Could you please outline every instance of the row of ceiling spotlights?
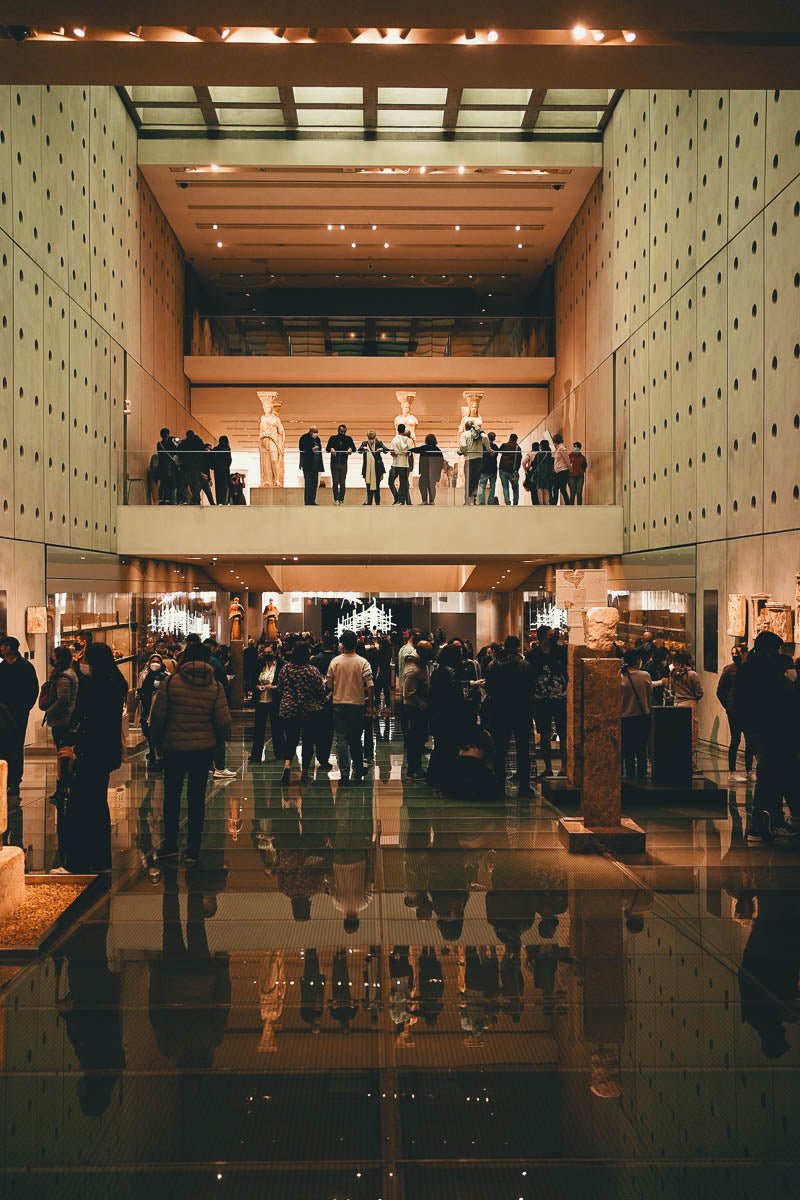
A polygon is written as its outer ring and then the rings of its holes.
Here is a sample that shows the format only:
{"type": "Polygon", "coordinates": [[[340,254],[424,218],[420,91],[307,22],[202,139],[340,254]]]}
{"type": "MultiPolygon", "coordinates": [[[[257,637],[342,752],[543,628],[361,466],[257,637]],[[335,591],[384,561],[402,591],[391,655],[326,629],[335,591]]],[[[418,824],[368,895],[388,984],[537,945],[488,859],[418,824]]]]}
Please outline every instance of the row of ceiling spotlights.
{"type": "MultiPolygon", "coordinates": [[[[606,31],[594,28],[590,29],[580,22],[574,25],[571,32],[574,40],[580,42],[586,41],[590,36],[595,43],[602,43],[606,38],[606,31]]],[[[411,30],[405,29],[379,30],[382,40],[394,42],[403,42],[411,30]]],[[[70,30],[71,34],[74,38],[81,39],[85,38],[87,30],[86,25],[77,25],[70,30]]],[[[491,29],[485,34],[487,43],[495,44],[501,37],[497,30],[491,29]]],[[[625,42],[629,44],[636,40],[637,34],[630,30],[621,30],[622,36],[625,42]]],[[[230,37],[232,30],[228,27],[222,27],[217,31],[221,40],[225,41],[230,37]]],[[[463,36],[468,43],[479,39],[476,31],[467,29],[463,36]]],[[[131,26],[128,31],[130,36],[137,39],[141,37],[142,26],[131,26]]],[[[62,26],[52,31],[56,36],[65,36],[66,29],[62,26]]],[[[283,34],[279,32],[279,41],[283,34]]]]}

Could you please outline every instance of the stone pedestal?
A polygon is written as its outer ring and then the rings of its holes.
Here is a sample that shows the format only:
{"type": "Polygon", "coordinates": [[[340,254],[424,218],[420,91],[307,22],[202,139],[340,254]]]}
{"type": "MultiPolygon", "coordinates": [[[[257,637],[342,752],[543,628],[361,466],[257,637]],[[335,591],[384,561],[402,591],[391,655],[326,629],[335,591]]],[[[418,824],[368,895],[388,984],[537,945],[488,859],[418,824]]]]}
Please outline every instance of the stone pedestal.
{"type": "Polygon", "coordinates": [[[231,672],[234,677],[231,684],[231,707],[236,708],[242,708],[244,700],[243,656],[244,640],[238,639],[231,642],[230,647],[230,658],[231,672]]]}
{"type": "Polygon", "coordinates": [[[567,734],[567,776],[572,786],[581,789],[583,784],[584,745],[583,736],[583,699],[584,677],[583,665],[586,659],[596,659],[602,657],[603,651],[592,650],[582,644],[575,645],[571,641],[568,646],[567,734]]]}
{"type": "Polygon", "coordinates": [[[3,847],[1,840],[8,826],[7,813],[7,792],[8,766],[6,760],[0,760],[0,920],[9,915],[23,902],[25,895],[24,852],[18,847],[3,847]]]}
{"type": "Polygon", "coordinates": [[[576,647],[570,663],[570,690],[572,697],[572,724],[568,726],[568,737],[574,747],[575,761],[580,764],[581,778],[582,818],[562,818],[559,824],[559,839],[572,852],[641,852],[645,844],[645,832],[631,821],[623,821],[621,815],[621,696],[619,659],[614,658],[586,657],[584,647],[576,647]]]}

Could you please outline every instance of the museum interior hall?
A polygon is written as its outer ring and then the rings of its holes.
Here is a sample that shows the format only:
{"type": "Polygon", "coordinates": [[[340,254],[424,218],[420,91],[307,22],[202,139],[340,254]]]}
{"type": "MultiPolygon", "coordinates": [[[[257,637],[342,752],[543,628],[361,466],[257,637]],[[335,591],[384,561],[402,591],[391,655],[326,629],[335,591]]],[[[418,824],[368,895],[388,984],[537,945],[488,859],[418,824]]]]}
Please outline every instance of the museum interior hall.
{"type": "Polygon", "coordinates": [[[800,64],[800,7],[778,0],[613,0],[422,4],[336,0],[132,0],[124,5],[3,0],[0,16],[0,1195],[13,1197],[345,1200],[794,1200],[800,1163],[800,64]]]}

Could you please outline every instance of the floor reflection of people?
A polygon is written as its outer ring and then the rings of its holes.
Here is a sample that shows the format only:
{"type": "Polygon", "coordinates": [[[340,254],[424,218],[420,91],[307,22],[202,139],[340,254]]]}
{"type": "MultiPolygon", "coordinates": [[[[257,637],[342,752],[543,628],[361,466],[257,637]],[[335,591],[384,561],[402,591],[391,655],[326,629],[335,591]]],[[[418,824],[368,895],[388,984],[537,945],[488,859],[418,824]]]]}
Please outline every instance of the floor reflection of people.
{"type": "Polygon", "coordinates": [[[372,945],[364,959],[364,993],[363,1004],[372,1025],[377,1025],[381,1009],[381,947],[377,945],[372,945]]]}
{"type": "Polygon", "coordinates": [[[332,1019],[340,1025],[343,1033],[349,1033],[351,1024],[358,1012],[358,1008],[353,998],[349,973],[349,958],[348,951],[344,948],[340,948],[334,954],[332,974],[332,991],[329,1003],[329,1009],[332,1019]]]}
{"type": "Polygon", "coordinates": [[[739,977],[742,1019],[758,1033],[764,1055],[771,1059],[781,1057],[790,1049],[785,1030],[785,1023],[797,1020],[798,978],[800,971],[800,892],[775,890],[759,887],[751,931],[743,953],[739,977]]]}
{"type": "Polygon", "coordinates": [[[300,995],[301,999],[300,1012],[301,1019],[309,1025],[314,1034],[319,1034],[321,1022],[324,1011],[324,1002],[326,978],[321,969],[316,948],[309,948],[304,951],[304,968],[300,983],[300,995]]]}
{"type": "Polygon", "coordinates": [[[507,829],[505,835],[508,845],[497,849],[494,857],[491,886],[485,897],[487,919],[504,949],[500,965],[501,991],[504,1009],[515,1023],[519,1022],[523,1007],[522,998],[524,991],[521,939],[523,934],[532,928],[537,914],[537,902],[541,902],[541,894],[535,890],[538,880],[536,873],[536,860],[528,849],[517,849],[511,845],[511,840],[519,841],[518,833],[507,829]]]}
{"type": "Polygon", "coordinates": [[[483,1035],[491,1025],[497,1022],[499,984],[498,963],[495,947],[481,947],[467,946],[459,966],[459,1010],[462,1029],[467,1034],[465,1045],[472,1046],[481,1044],[483,1035]]]}
{"type": "Polygon", "coordinates": [[[152,883],[157,886],[161,878],[161,869],[155,859],[155,851],[160,843],[160,834],[162,825],[163,809],[157,794],[156,781],[148,776],[145,782],[142,798],[138,811],[138,825],[135,837],[135,842],[142,865],[152,883]]]}
{"type": "Polygon", "coordinates": [[[331,861],[334,824],[332,792],[327,776],[323,775],[308,786],[304,795],[297,789],[282,788],[274,782],[269,795],[269,807],[272,842],[277,855],[277,878],[279,890],[290,898],[293,920],[301,922],[309,921],[311,914],[313,897],[324,892],[331,861]]]}
{"type": "Polygon", "coordinates": [[[396,945],[392,949],[389,959],[390,994],[389,1011],[398,1040],[397,1045],[411,1045],[411,1028],[417,1019],[413,998],[414,972],[409,957],[409,947],[396,945]]]}
{"type": "Polygon", "coordinates": [[[439,1015],[443,1010],[444,978],[443,969],[435,948],[429,946],[422,947],[418,962],[419,981],[418,986],[419,994],[418,1011],[425,1024],[432,1027],[436,1025],[439,1015]]]}
{"type": "Polygon", "coordinates": [[[259,1053],[277,1052],[278,1047],[276,1034],[283,1012],[286,994],[286,970],[285,953],[282,949],[265,954],[260,967],[258,984],[259,992],[259,1007],[262,1024],[262,1033],[258,1048],[259,1053]]]}
{"type": "Polygon", "coordinates": [[[62,946],[55,958],[58,992],[57,1006],[69,1040],[76,1054],[83,1072],[76,1088],[82,1112],[88,1116],[100,1116],[110,1105],[115,1086],[126,1066],[121,1013],[121,978],[109,968],[106,948],[110,918],[110,899],[106,899],[89,920],[84,921],[62,946]]]}
{"type": "Polygon", "coordinates": [[[371,788],[354,785],[337,791],[335,810],[336,822],[333,861],[328,880],[328,889],[335,907],[344,914],[344,931],[349,934],[357,932],[360,926],[360,915],[373,900],[371,861],[372,837],[372,815],[371,788]]]}
{"type": "Polygon", "coordinates": [[[150,961],[149,1009],[151,1026],[160,1050],[179,1068],[212,1067],[215,1051],[222,1041],[230,1013],[231,991],[229,955],[225,952],[210,953],[205,923],[217,913],[218,895],[226,885],[226,870],[205,868],[187,872],[187,918],[185,939],[180,914],[178,875],[174,870],[165,871],[162,907],[162,953],[150,961]]]}

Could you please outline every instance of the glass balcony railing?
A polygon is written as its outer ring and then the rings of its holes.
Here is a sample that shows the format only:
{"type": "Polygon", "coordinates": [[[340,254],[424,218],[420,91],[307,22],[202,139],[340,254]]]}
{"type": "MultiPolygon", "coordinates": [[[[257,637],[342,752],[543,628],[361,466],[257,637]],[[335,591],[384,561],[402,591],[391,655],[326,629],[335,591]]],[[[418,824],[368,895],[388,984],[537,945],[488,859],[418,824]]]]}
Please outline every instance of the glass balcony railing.
{"type": "Polygon", "coordinates": [[[194,313],[186,318],[185,354],[195,356],[447,357],[550,357],[553,352],[553,322],[549,319],[490,316],[448,317],[279,316],[260,314],[216,315],[194,313]]]}

